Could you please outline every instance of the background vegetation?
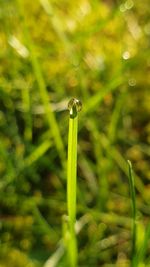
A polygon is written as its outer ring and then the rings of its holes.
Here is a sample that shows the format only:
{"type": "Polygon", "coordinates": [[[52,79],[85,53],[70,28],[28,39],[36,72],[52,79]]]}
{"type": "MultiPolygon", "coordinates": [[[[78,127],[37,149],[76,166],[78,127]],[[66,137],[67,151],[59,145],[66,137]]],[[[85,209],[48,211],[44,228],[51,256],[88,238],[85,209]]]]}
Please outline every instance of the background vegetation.
{"type": "Polygon", "coordinates": [[[135,172],[135,180],[138,215],[138,235],[137,248],[140,252],[141,266],[150,266],[150,248],[146,238],[149,234],[150,196],[150,171],[149,167],[150,145],[150,96],[149,92],[150,80],[149,72],[150,66],[150,15],[149,0],[131,0],[124,1],[116,0],[82,0],[78,1],[60,0],[39,0],[35,1],[23,0],[0,0],[0,130],[0,263],[1,267],[43,267],[66,266],[66,255],[63,249],[61,240],[65,226],[64,217],[66,213],[66,158],[69,114],[67,110],[68,100],[72,97],[77,97],[83,102],[83,108],[79,115],[78,172],[77,212],[78,228],[79,266],[129,266],[131,259],[131,204],[129,194],[129,188],[127,158],[132,161],[135,172]],[[139,249],[144,246],[144,252],[139,249]]]}

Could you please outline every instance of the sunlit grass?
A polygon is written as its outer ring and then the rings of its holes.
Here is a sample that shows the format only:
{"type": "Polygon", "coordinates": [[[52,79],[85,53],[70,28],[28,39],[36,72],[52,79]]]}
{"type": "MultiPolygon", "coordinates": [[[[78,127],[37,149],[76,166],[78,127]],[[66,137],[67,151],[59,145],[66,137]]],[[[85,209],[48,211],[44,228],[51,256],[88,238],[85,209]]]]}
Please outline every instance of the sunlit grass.
{"type": "Polygon", "coordinates": [[[76,212],[76,205],[77,183],[77,144],[78,122],[78,113],[81,109],[82,106],[80,101],[76,99],[72,98],[74,99],[71,99],[68,105],[69,111],[69,125],[68,146],[68,153],[67,174],[67,194],[68,216],[69,235],[68,246],[68,256],[70,264],[70,267],[76,267],[77,265],[77,244],[75,232],[76,212]]]}

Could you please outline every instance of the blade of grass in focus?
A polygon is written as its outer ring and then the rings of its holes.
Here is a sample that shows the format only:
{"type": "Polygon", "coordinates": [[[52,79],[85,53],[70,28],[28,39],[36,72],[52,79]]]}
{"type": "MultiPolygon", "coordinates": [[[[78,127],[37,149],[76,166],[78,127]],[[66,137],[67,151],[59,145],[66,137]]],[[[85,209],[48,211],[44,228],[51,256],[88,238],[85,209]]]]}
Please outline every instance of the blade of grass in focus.
{"type": "Polygon", "coordinates": [[[69,230],[69,237],[67,249],[68,249],[68,254],[69,266],[72,267],[76,267],[77,265],[77,244],[75,231],[76,213],[76,194],[77,188],[76,190],[77,170],[77,143],[78,121],[78,112],[81,108],[81,104],[79,100],[72,98],[69,102],[68,107],[70,111],[69,124],[68,145],[68,154],[67,175],[67,200],[68,212],[68,216],[69,224],[68,222],[69,230]]]}

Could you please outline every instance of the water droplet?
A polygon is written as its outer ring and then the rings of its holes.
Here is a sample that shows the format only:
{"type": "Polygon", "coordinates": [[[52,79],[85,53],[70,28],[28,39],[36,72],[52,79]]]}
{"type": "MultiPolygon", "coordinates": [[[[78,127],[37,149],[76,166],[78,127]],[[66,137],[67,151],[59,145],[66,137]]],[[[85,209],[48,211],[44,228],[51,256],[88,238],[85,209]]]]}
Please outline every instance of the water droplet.
{"type": "Polygon", "coordinates": [[[77,114],[77,113],[81,111],[82,107],[82,102],[79,100],[75,98],[72,98],[69,102],[68,104],[68,108],[70,112],[70,115],[74,118],[77,114]]]}

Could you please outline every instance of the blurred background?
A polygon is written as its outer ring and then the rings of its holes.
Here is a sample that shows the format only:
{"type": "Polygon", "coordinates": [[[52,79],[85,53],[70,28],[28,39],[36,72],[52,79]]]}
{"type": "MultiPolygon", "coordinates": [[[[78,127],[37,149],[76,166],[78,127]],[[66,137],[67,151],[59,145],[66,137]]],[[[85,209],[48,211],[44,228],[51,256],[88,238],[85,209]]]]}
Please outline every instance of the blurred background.
{"type": "MultiPolygon", "coordinates": [[[[135,174],[136,195],[138,211],[138,238],[137,247],[141,247],[149,224],[150,206],[150,170],[149,166],[150,146],[150,95],[149,91],[150,83],[150,9],[148,0],[129,0],[125,1],[117,0],[39,0],[35,1],[23,0],[0,0],[0,157],[0,267],[66,267],[66,255],[62,245],[64,222],[63,217],[66,213],[66,169],[68,126],[69,114],[67,108],[67,104],[71,97],[76,97],[82,101],[83,107],[79,115],[78,169],[77,215],[79,258],[79,266],[93,267],[130,266],[131,240],[131,206],[129,188],[127,158],[132,161],[135,174]]],[[[148,244],[143,260],[143,266],[150,266],[150,248],[148,244]]]]}

